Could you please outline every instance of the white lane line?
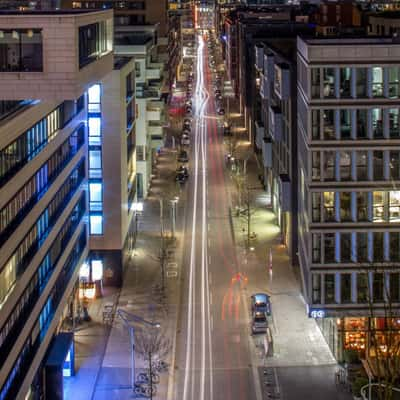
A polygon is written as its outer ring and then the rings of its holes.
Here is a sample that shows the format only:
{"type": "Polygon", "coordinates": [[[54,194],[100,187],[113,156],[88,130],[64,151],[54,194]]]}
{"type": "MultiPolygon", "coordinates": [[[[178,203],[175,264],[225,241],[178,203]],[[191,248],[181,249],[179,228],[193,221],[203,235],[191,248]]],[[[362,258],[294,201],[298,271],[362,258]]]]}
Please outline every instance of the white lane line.
{"type": "Polygon", "coordinates": [[[209,260],[209,264],[211,264],[211,255],[209,255],[208,260],[209,260]]]}
{"type": "MultiPolygon", "coordinates": [[[[195,262],[195,238],[196,228],[197,206],[198,175],[198,141],[195,136],[195,165],[194,169],[195,173],[194,186],[194,203],[193,207],[192,230],[191,250],[190,259],[189,285],[188,302],[188,311],[187,330],[186,347],[185,370],[183,398],[186,400],[188,395],[189,375],[190,369],[192,370],[192,387],[191,394],[193,399],[194,381],[194,368],[190,368],[192,363],[194,367],[194,359],[191,355],[196,353],[192,351],[192,338],[195,344],[194,312],[195,314],[195,292],[193,289],[194,284],[195,262]]],[[[197,80],[196,91],[196,103],[200,86],[197,80]]],[[[198,135],[199,127],[198,119],[196,119],[196,136],[198,135]]]]}

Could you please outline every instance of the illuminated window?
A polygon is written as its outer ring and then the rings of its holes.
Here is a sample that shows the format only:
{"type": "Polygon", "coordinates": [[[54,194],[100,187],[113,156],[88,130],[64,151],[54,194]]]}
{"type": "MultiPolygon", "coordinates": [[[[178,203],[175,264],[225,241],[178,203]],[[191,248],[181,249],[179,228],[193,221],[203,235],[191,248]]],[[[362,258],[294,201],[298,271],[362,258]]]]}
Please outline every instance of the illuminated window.
{"type": "Polygon", "coordinates": [[[323,195],[324,216],[324,221],[335,221],[335,206],[334,208],[335,193],[333,192],[324,192],[323,195]]]}
{"type": "Polygon", "coordinates": [[[88,123],[89,125],[89,136],[100,136],[101,132],[101,118],[99,117],[89,117],[88,123]]]}
{"type": "Polygon", "coordinates": [[[373,192],[373,221],[380,222],[384,221],[385,219],[385,193],[381,191],[375,191],[377,192],[373,192]]]}
{"type": "Polygon", "coordinates": [[[103,233],[103,216],[99,215],[91,215],[90,218],[90,234],[95,235],[102,235],[103,233]]]}
{"type": "Polygon", "coordinates": [[[400,191],[392,191],[390,192],[389,193],[389,202],[390,200],[389,209],[389,213],[390,221],[400,221],[400,191]]]}
{"type": "Polygon", "coordinates": [[[102,183],[95,183],[91,182],[89,185],[89,193],[90,211],[101,211],[102,209],[102,183]]]}

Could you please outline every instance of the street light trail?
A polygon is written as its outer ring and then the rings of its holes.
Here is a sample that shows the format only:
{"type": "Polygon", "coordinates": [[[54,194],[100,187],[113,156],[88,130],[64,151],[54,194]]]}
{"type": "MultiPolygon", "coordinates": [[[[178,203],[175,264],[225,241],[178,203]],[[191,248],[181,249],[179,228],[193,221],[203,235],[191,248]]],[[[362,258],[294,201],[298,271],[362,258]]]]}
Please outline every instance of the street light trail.
{"type": "Polygon", "coordinates": [[[194,162],[194,199],[192,225],[189,280],[187,332],[184,385],[183,400],[187,400],[189,391],[189,376],[190,370],[191,399],[207,400],[213,397],[212,378],[212,358],[209,292],[207,253],[207,198],[206,194],[207,136],[207,130],[204,121],[204,114],[209,98],[209,93],[204,88],[204,73],[202,60],[203,56],[204,42],[201,36],[198,36],[197,63],[197,75],[195,95],[196,112],[194,162]],[[199,190],[202,194],[201,205],[201,286],[201,355],[200,388],[200,398],[194,395],[199,392],[195,390],[195,358],[196,332],[195,328],[196,304],[196,240],[198,196],[199,190]],[[206,398],[205,394],[206,356],[208,344],[208,351],[210,390],[210,396],[206,398]],[[201,178],[199,189],[199,175],[201,171],[201,178]],[[201,158],[201,170],[199,166],[199,158],[201,158]]]}

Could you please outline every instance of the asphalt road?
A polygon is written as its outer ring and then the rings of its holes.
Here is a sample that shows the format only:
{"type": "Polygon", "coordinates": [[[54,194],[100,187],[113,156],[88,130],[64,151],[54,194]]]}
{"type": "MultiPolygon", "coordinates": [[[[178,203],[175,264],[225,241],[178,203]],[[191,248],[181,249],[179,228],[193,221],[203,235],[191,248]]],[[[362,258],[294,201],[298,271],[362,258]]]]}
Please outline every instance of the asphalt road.
{"type": "Polygon", "coordinates": [[[236,257],[229,214],[229,196],[225,174],[220,118],[216,116],[214,97],[211,82],[211,73],[208,66],[207,47],[199,34],[197,41],[196,85],[193,96],[194,116],[192,131],[190,157],[190,178],[188,182],[188,196],[183,264],[184,281],[180,328],[177,340],[176,362],[177,372],[174,398],[185,400],[241,400],[256,399],[250,358],[248,309],[243,294],[243,288],[246,284],[246,278],[240,274],[236,257]]]}

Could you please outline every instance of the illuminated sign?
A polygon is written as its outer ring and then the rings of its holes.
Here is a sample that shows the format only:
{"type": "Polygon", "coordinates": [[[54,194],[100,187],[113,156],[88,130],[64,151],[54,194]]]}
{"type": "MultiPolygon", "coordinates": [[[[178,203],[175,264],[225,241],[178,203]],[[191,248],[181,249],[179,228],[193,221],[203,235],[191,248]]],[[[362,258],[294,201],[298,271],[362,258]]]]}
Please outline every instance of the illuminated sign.
{"type": "Polygon", "coordinates": [[[309,313],[309,316],[312,318],[325,318],[326,315],[325,310],[315,309],[311,309],[309,313]]]}

